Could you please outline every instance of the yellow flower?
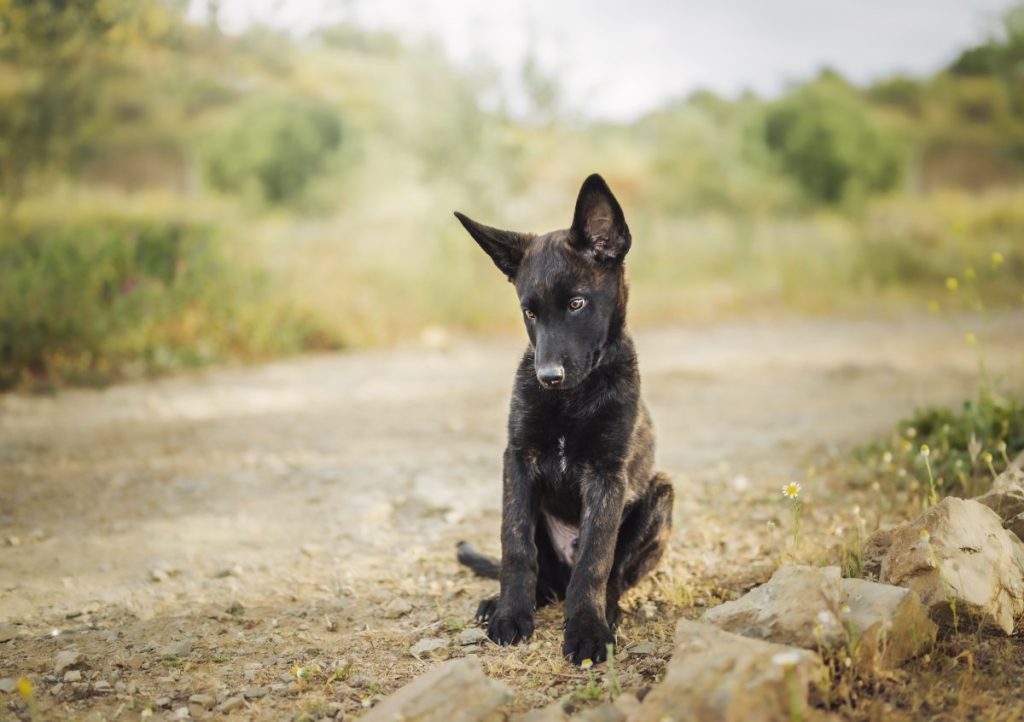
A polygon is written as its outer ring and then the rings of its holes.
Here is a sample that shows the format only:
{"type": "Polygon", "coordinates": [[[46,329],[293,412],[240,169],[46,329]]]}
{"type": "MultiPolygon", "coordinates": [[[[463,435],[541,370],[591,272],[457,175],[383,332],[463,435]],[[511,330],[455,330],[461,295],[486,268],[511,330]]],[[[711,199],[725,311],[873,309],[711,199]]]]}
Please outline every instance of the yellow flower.
{"type": "Polygon", "coordinates": [[[977,339],[976,335],[972,332],[965,333],[965,340],[968,345],[973,346],[977,346],[977,339]]]}
{"type": "Polygon", "coordinates": [[[926,544],[930,542],[930,534],[928,530],[924,528],[922,528],[919,533],[919,536],[922,542],[926,544]]]}
{"type": "Polygon", "coordinates": [[[993,455],[989,452],[985,451],[982,456],[983,460],[986,464],[991,464],[993,460],[993,455]]]}
{"type": "Polygon", "coordinates": [[[997,450],[1002,453],[1007,451],[1007,445],[1004,439],[997,442],[997,450]]]}
{"type": "Polygon", "coordinates": [[[19,695],[26,701],[32,699],[34,692],[33,684],[26,678],[22,677],[16,681],[16,687],[19,695]]]}
{"type": "Polygon", "coordinates": [[[912,446],[911,442],[906,439],[900,441],[901,450],[906,451],[910,450],[912,446]]]}
{"type": "Polygon", "coordinates": [[[995,268],[999,268],[1002,264],[1004,262],[1004,258],[1003,254],[997,251],[993,251],[991,255],[992,266],[995,268]]]}
{"type": "Polygon", "coordinates": [[[593,667],[593,662],[591,658],[586,658],[581,661],[580,665],[581,669],[587,670],[593,667]]]}
{"type": "Polygon", "coordinates": [[[949,291],[953,292],[957,291],[959,286],[959,280],[955,277],[948,277],[945,283],[946,287],[949,291]]]}
{"type": "Polygon", "coordinates": [[[792,481],[782,487],[781,492],[786,498],[794,500],[797,499],[802,489],[801,485],[794,481],[792,481]]]}
{"type": "Polygon", "coordinates": [[[771,663],[784,669],[790,669],[795,667],[801,662],[801,653],[795,650],[776,653],[771,659],[771,663]]]}
{"type": "Polygon", "coordinates": [[[928,458],[930,454],[930,447],[926,444],[922,444],[920,448],[920,455],[925,458],[928,458]]]}

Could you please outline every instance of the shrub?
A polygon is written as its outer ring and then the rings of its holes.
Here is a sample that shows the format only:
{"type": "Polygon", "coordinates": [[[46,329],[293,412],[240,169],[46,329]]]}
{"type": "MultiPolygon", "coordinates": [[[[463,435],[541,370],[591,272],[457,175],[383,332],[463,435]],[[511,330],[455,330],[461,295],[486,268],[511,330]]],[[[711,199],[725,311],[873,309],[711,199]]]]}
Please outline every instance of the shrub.
{"type": "Polygon", "coordinates": [[[105,218],[74,224],[0,225],[0,388],[37,380],[101,380],[130,370],[143,371],[163,370],[228,358],[245,358],[313,347],[334,346],[337,342],[312,319],[270,299],[262,276],[251,269],[229,261],[210,226],[160,219],[105,218]]]}
{"type": "Polygon", "coordinates": [[[901,179],[904,153],[899,143],[873,121],[861,100],[847,88],[834,81],[820,81],[803,86],[768,107],[764,121],[764,139],[783,171],[792,176],[811,199],[832,204],[894,189],[901,179]]]}
{"type": "Polygon", "coordinates": [[[308,99],[259,97],[244,104],[230,123],[211,135],[205,143],[203,158],[206,178],[214,188],[227,193],[256,192],[266,203],[277,204],[288,202],[300,196],[308,184],[324,167],[327,157],[341,143],[341,124],[336,114],[328,107],[308,99]]]}

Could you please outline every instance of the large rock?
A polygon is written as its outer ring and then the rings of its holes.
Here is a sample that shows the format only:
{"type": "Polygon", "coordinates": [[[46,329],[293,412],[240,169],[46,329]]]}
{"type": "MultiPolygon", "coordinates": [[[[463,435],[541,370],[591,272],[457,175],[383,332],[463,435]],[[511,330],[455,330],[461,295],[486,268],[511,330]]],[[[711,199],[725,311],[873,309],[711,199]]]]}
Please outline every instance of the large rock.
{"type": "Polygon", "coordinates": [[[817,656],[807,651],[740,636],[697,622],[682,619],[677,626],[674,652],[663,681],[652,689],[638,709],[630,715],[631,722],[661,722],[665,720],[700,720],[704,722],[769,722],[806,718],[808,689],[811,684],[824,684],[827,672],[817,656]]]}
{"type": "Polygon", "coordinates": [[[912,522],[903,525],[893,531],[890,546],[882,562],[880,581],[907,587],[917,592],[934,620],[945,626],[958,626],[968,623],[998,628],[1007,634],[1012,634],[1017,619],[1024,613],[1024,544],[1013,534],[1003,529],[1002,520],[988,507],[976,501],[947,497],[912,522]]]}
{"type": "Polygon", "coordinates": [[[974,498],[974,500],[992,509],[1001,519],[1005,521],[1024,512],[1024,489],[1018,483],[996,483],[989,491],[982,495],[974,498]]]}
{"type": "Polygon", "coordinates": [[[843,592],[839,567],[814,567],[798,565],[780,567],[767,582],[755,588],[739,599],[724,603],[705,612],[702,620],[727,631],[750,637],[807,648],[817,648],[821,643],[831,644],[839,641],[842,630],[835,622],[832,610],[839,610],[843,592]],[[822,615],[824,623],[819,623],[818,614],[822,615]]]}
{"type": "Polygon", "coordinates": [[[937,633],[937,626],[929,617],[928,612],[917,593],[910,589],[858,579],[843,579],[843,604],[841,611],[843,624],[851,636],[850,645],[854,661],[858,669],[864,671],[877,671],[893,669],[906,660],[917,655],[933,642],[937,633]]]}
{"type": "Polygon", "coordinates": [[[739,599],[708,610],[703,617],[705,621],[728,631],[773,642],[813,649],[824,647],[848,647],[859,669],[867,671],[893,668],[918,653],[934,639],[937,629],[917,594],[905,588],[856,579],[841,579],[839,567],[786,566],[777,570],[770,580],[739,599]]]}
{"type": "Polygon", "coordinates": [[[475,657],[465,657],[443,663],[419,677],[387,698],[379,705],[362,718],[366,722],[474,722],[484,719],[511,697],[511,691],[505,684],[487,677],[483,671],[480,661],[475,657]]]}

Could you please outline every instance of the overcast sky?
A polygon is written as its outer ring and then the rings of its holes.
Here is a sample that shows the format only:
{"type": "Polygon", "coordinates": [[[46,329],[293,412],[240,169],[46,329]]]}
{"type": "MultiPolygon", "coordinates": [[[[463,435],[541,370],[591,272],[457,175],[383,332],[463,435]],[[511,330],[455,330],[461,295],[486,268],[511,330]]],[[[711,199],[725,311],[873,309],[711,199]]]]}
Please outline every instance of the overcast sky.
{"type": "MultiPolygon", "coordinates": [[[[230,32],[254,21],[268,22],[301,33],[336,18],[354,19],[367,26],[392,30],[409,39],[435,36],[457,63],[471,64],[485,58],[502,71],[512,92],[524,58],[530,52],[559,80],[569,107],[594,118],[629,119],[669,99],[703,87],[732,96],[747,88],[770,95],[785,87],[787,82],[808,77],[827,64],[856,81],[867,81],[895,72],[926,74],[951,61],[959,50],[988,36],[1011,0],[636,0],[222,0],[221,23],[230,32]]],[[[201,16],[205,0],[193,0],[194,15],[201,16]]]]}

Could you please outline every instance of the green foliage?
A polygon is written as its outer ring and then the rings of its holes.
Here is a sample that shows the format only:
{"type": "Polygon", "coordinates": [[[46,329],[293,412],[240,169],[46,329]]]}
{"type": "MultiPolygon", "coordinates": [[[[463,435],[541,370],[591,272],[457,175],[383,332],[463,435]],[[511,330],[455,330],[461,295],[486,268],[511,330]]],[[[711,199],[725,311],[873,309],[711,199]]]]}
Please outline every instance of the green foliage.
{"type": "Polygon", "coordinates": [[[820,202],[834,204],[891,190],[897,186],[901,178],[905,152],[895,137],[885,131],[873,119],[862,101],[846,87],[829,79],[803,86],[767,108],[764,121],[764,141],[778,159],[783,171],[795,178],[808,196],[820,202]]]}
{"type": "Polygon", "coordinates": [[[0,192],[9,208],[22,199],[29,181],[52,165],[66,164],[85,134],[96,133],[97,95],[103,82],[117,74],[126,48],[151,42],[166,33],[171,21],[171,7],[157,0],[8,0],[0,4],[0,192]]]}
{"type": "Polygon", "coordinates": [[[1018,396],[1003,396],[986,389],[974,400],[966,400],[959,411],[937,405],[917,410],[908,418],[900,422],[889,439],[860,449],[857,454],[866,473],[878,479],[882,485],[904,489],[912,485],[926,493],[929,487],[926,460],[921,451],[923,445],[928,448],[927,460],[939,495],[974,496],[987,489],[996,474],[1005,468],[1016,455],[1024,451],[1024,399],[1018,396]]]}
{"type": "Polygon", "coordinates": [[[203,155],[206,175],[211,185],[222,192],[244,194],[255,185],[255,190],[264,201],[274,204],[286,203],[299,197],[313,178],[325,167],[329,154],[337,148],[341,140],[341,124],[333,110],[323,104],[297,97],[258,97],[244,104],[230,124],[209,138],[203,155]]]}
{"type": "Polygon", "coordinates": [[[221,359],[249,357],[335,344],[335,340],[308,316],[268,299],[266,280],[252,270],[232,262],[217,241],[215,232],[207,226],[159,218],[100,217],[67,223],[3,224],[0,228],[0,388],[41,379],[94,380],[129,371],[158,371],[221,359]]]}

